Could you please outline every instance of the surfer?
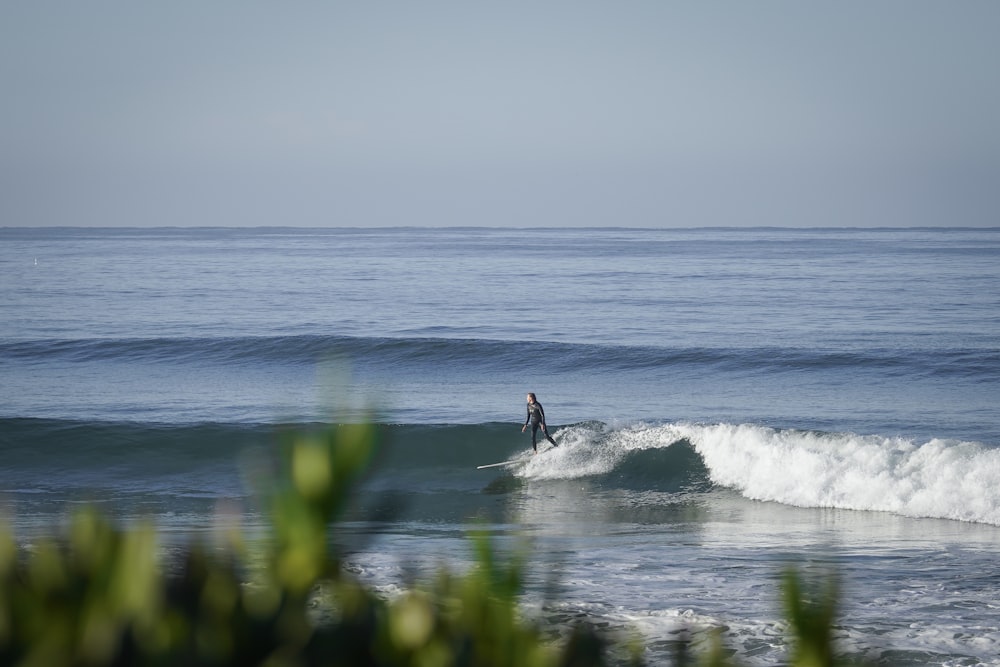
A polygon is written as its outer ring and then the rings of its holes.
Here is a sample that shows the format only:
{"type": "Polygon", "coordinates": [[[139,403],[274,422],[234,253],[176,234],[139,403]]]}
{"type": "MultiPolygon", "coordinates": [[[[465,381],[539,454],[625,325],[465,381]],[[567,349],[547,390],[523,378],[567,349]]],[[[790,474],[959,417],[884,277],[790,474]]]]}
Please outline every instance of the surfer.
{"type": "Polygon", "coordinates": [[[540,428],[548,441],[554,446],[558,446],[557,444],[549,434],[547,430],[543,406],[538,402],[534,393],[527,393],[527,418],[521,432],[524,433],[530,421],[532,428],[532,444],[534,452],[537,453],[537,433],[540,428]]]}

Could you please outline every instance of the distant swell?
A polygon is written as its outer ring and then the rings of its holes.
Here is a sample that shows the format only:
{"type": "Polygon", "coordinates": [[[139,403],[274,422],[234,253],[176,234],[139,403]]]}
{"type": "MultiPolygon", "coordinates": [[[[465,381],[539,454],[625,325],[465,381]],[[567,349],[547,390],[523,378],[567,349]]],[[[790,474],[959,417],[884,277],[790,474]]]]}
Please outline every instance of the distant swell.
{"type": "Polygon", "coordinates": [[[854,352],[776,347],[705,348],[697,347],[621,346],[554,342],[410,337],[357,337],[333,335],[304,335],[294,336],[157,338],[7,341],[0,343],[0,359],[20,363],[55,361],[78,363],[101,361],[183,364],[312,364],[333,358],[346,359],[361,365],[406,366],[412,369],[446,363],[460,363],[478,369],[505,368],[521,365],[525,360],[546,365],[554,371],[571,371],[585,366],[590,372],[630,371],[668,367],[690,367],[729,371],[764,370],[782,372],[846,369],[901,375],[940,375],[959,376],[971,380],[996,380],[1000,354],[997,350],[965,349],[908,350],[904,348],[870,349],[854,352]]]}

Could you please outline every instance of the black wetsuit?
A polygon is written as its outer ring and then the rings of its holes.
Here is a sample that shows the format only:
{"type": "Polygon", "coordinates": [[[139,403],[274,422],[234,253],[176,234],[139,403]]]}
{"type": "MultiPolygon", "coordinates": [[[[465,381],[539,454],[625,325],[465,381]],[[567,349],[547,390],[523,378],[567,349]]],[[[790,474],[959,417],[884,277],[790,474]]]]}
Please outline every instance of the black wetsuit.
{"type": "Polygon", "coordinates": [[[554,446],[558,445],[549,434],[545,422],[544,409],[537,400],[533,403],[527,403],[527,416],[525,426],[530,422],[532,426],[532,445],[534,450],[537,451],[537,433],[540,427],[547,440],[554,446]]]}

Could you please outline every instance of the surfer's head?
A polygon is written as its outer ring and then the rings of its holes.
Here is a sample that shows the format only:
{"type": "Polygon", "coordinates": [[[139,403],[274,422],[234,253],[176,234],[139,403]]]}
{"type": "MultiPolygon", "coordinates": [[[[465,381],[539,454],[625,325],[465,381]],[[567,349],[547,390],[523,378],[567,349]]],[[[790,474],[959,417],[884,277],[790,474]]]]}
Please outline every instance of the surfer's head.
{"type": "Polygon", "coordinates": [[[536,401],[536,397],[534,393],[528,393],[527,396],[527,402],[530,403],[535,403],[536,401]]]}

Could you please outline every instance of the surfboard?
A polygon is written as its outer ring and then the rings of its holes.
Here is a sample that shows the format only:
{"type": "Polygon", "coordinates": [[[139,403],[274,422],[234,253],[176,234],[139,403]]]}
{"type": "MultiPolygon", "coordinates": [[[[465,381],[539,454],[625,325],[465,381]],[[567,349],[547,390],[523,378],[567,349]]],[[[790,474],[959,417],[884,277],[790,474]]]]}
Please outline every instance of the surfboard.
{"type": "Polygon", "coordinates": [[[488,464],[477,466],[477,469],[483,469],[517,464],[526,462],[529,459],[521,458],[511,460],[502,462],[488,464]]]}
{"type": "MultiPolygon", "coordinates": [[[[506,466],[523,463],[527,463],[533,456],[529,454],[511,460],[477,466],[477,469],[483,469],[506,466]]],[[[538,454],[549,451],[555,447],[550,447],[544,450],[540,450],[538,454]]]]}

